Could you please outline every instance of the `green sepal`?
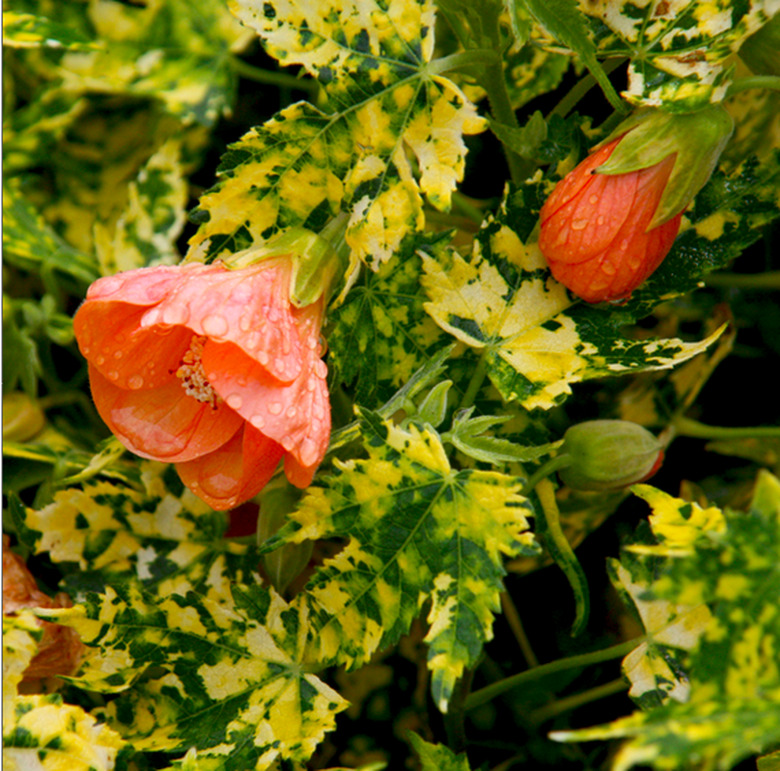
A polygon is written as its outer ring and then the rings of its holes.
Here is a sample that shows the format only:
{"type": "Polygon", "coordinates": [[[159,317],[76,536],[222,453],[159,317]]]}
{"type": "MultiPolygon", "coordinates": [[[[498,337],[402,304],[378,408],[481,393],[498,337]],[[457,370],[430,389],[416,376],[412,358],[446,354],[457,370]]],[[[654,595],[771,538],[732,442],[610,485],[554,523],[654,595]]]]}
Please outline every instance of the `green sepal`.
{"type": "Polygon", "coordinates": [[[612,175],[630,173],[656,165],[673,153],[677,154],[673,169],[648,230],[665,223],[684,210],[709,179],[734,129],[733,119],[723,107],[716,106],[692,113],[674,114],[652,109],[640,110],[619,125],[602,144],[625,134],[607,162],[596,169],[596,173],[612,175]]]}

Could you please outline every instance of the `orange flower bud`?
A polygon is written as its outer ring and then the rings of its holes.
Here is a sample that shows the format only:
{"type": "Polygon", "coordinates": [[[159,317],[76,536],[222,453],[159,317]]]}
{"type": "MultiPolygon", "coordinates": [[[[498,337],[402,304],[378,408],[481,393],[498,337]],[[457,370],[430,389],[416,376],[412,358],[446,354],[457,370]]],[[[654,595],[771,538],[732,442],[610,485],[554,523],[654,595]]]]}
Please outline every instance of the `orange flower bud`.
{"type": "Polygon", "coordinates": [[[681,212],[657,227],[650,227],[675,163],[675,155],[671,154],[652,166],[621,174],[600,174],[595,171],[608,160],[623,138],[619,137],[599,148],[560,181],[541,209],[539,246],[554,277],[580,298],[592,303],[627,299],[633,291],[657,269],[669,251],[680,227],[681,212]]]}

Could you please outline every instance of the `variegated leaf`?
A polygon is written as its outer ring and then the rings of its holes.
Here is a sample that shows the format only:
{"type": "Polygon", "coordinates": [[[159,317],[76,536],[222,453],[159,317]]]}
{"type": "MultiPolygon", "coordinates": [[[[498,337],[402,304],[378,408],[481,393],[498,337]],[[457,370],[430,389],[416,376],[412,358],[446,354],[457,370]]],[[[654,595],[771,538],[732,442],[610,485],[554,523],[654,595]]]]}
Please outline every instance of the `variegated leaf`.
{"type": "Polygon", "coordinates": [[[74,50],[95,48],[99,46],[68,25],[55,22],[45,17],[31,13],[19,12],[8,9],[3,12],[3,45],[15,48],[41,47],[48,48],[66,48],[74,50]]]}
{"type": "Polygon", "coordinates": [[[370,458],[338,463],[334,474],[312,488],[291,517],[291,523],[264,548],[272,549],[285,539],[294,541],[331,536],[348,536],[351,542],[312,577],[305,593],[295,600],[311,607],[310,657],[314,660],[340,662],[353,667],[365,662],[376,649],[395,642],[405,633],[427,599],[432,600],[427,638],[434,699],[445,712],[454,686],[465,667],[475,664],[484,643],[492,637],[492,618],[499,608],[503,557],[539,552],[525,518],[530,512],[528,501],[519,494],[520,480],[499,473],[471,470],[455,471],[450,465],[439,438],[432,429],[399,428],[365,413],[363,427],[370,458]]]}
{"type": "Polygon", "coordinates": [[[630,55],[628,88],[622,95],[634,105],[662,106],[667,110],[690,111],[722,100],[725,96],[732,72],[731,60],[744,40],[763,25],[780,7],[777,0],[753,0],[737,5],[725,0],[703,3],[692,0],[587,0],[580,0],[581,9],[596,20],[600,57],[630,55]]]}
{"type": "Polygon", "coordinates": [[[192,258],[211,260],[228,251],[235,251],[267,238],[283,228],[301,225],[316,230],[341,210],[350,214],[346,237],[355,257],[376,268],[391,257],[407,236],[423,229],[422,196],[439,209],[449,209],[451,193],[463,174],[466,148],[462,136],[484,130],[485,122],[454,83],[438,74],[432,64],[434,12],[430,0],[404,0],[387,5],[352,1],[312,5],[298,1],[277,3],[237,0],[230,5],[236,15],[260,34],[268,51],[285,64],[301,64],[318,79],[326,95],[324,110],[303,102],[290,106],[234,144],[223,158],[217,185],[203,196],[193,218],[202,225],[192,240],[192,258]]]}
{"type": "Polygon", "coordinates": [[[687,343],[677,339],[662,340],[630,339],[620,330],[628,322],[625,315],[600,308],[573,303],[565,288],[553,279],[535,242],[523,242],[511,224],[527,216],[522,196],[509,195],[497,215],[486,220],[476,240],[470,261],[453,252],[424,257],[424,285],[431,301],[425,307],[439,325],[459,340],[484,352],[490,378],[506,400],[517,399],[524,407],[548,409],[567,397],[574,382],[623,373],[670,368],[704,350],[718,337],[718,332],[699,343],[687,343]]]}

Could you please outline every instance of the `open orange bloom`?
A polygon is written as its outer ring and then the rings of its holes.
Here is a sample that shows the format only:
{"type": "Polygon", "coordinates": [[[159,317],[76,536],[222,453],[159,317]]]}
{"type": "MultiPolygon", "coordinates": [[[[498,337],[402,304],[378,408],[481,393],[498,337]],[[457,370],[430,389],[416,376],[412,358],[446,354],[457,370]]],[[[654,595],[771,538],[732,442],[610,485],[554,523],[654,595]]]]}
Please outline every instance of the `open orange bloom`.
{"type": "Polygon", "coordinates": [[[87,358],[93,399],[102,418],[125,446],[139,456],[176,464],[183,483],[215,509],[229,509],[254,496],[270,479],[283,456],[286,478],[297,487],[307,487],[326,451],[330,430],[330,410],[326,382],[327,368],[321,357],[320,330],[324,308],[323,298],[304,308],[294,308],[289,299],[291,261],[285,256],[232,270],[220,263],[142,268],[99,279],[88,289],[87,298],[74,316],[74,329],[81,352],[87,358]]]}
{"type": "Polygon", "coordinates": [[[674,166],[674,153],[652,166],[624,174],[599,174],[594,171],[609,159],[622,136],[595,151],[559,182],[541,209],[539,245],[554,277],[579,297],[589,302],[623,300],[657,269],[671,248],[679,229],[682,213],[677,214],[665,223],[648,230],[674,166]]]}

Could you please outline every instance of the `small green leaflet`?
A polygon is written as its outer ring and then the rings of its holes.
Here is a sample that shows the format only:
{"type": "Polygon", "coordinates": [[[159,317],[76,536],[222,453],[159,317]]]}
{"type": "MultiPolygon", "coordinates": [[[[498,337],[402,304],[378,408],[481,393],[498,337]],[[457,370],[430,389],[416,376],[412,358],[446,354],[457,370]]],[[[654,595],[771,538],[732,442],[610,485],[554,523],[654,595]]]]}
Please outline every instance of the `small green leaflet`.
{"type": "Polygon", "coordinates": [[[517,399],[524,407],[549,409],[570,395],[572,382],[630,372],[669,368],[696,355],[717,339],[718,332],[699,343],[686,343],[678,339],[646,340],[627,338],[621,328],[628,321],[622,314],[583,304],[573,305],[565,288],[553,279],[535,242],[523,243],[511,224],[526,215],[520,197],[509,193],[497,214],[488,218],[476,239],[471,259],[467,260],[452,250],[435,256],[425,255],[423,283],[431,300],[425,307],[439,325],[461,341],[485,352],[489,377],[506,400],[517,399]]]}
{"type": "Polygon", "coordinates": [[[493,614],[499,610],[503,557],[538,553],[538,547],[528,529],[529,502],[519,493],[521,479],[494,472],[452,469],[437,433],[428,427],[402,429],[363,412],[363,427],[369,458],[336,463],[334,473],[310,489],[289,523],[265,548],[269,550],[283,542],[346,535],[350,543],[317,572],[293,604],[308,603],[311,623],[310,659],[356,666],[366,662],[375,650],[399,640],[428,599],[432,600],[427,638],[434,699],[445,712],[455,684],[465,667],[475,665],[485,641],[491,639],[493,614]]]}
{"type": "Polygon", "coordinates": [[[410,732],[408,736],[411,743],[420,760],[422,771],[470,771],[470,766],[465,753],[456,754],[445,745],[428,743],[415,733],[410,732]]]}
{"type": "Polygon", "coordinates": [[[218,184],[204,195],[192,217],[201,225],[191,242],[190,257],[209,261],[228,251],[239,251],[287,227],[302,226],[316,231],[341,210],[351,213],[346,236],[355,258],[375,267],[388,260],[409,235],[424,229],[423,196],[438,209],[449,209],[451,193],[463,175],[466,148],[461,135],[484,131],[485,122],[453,82],[437,74],[432,64],[434,11],[430,0],[400,0],[387,5],[372,2],[320,3],[293,2],[282,4],[236,0],[229,5],[236,15],[260,34],[268,52],[285,64],[302,64],[321,84],[326,97],[323,110],[303,102],[290,106],[231,146],[221,161],[218,184]]]}
{"type": "Polygon", "coordinates": [[[642,484],[632,489],[652,505],[651,527],[661,542],[655,547],[632,547],[633,551],[665,560],[643,595],[643,599],[691,607],[706,605],[709,616],[702,615],[683,636],[690,643],[697,638],[688,655],[685,666],[690,682],[690,697],[684,704],[670,699],[662,705],[603,726],[550,734],[556,740],[575,741],[623,737],[628,739],[616,756],[614,769],[622,771],[640,763],[659,769],[678,769],[694,763],[709,769],[729,769],[745,758],[776,746],[780,739],[780,608],[777,601],[780,591],[780,480],[763,470],[759,473],[748,512],[699,507],[642,484]]]}
{"type": "MultiPolygon", "coordinates": [[[[422,259],[410,248],[394,255],[375,272],[364,271],[343,302],[328,318],[332,325],[328,335],[330,377],[336,383],[355,383],[355,403],[373,408],[390,398],[433,353],[448,342],[448,337],[425,312],[423,305],[425,296],[420,284],[422,259]]],[[[443,239],[439,237],[418,239],[411,245],[431,249],[443,239]]]]}
{"type": "Polygon", "coordinates": [[[750,0],[737,4],[725,0],[703,3],[696,0],[665,0],[661,2],[637,2],[633,0],[590,0],[582,5],[583,10],[592,17],[596,35],[599,39],[598,52],[600,57],[630,56],[628,89],[621,94],[634,105],[661,106],[666,110],[687,112],[721,101],[726,93],[733,67],[729,61],[746,38],[762,26],[780,7],[775,0],[750,0]]]}

